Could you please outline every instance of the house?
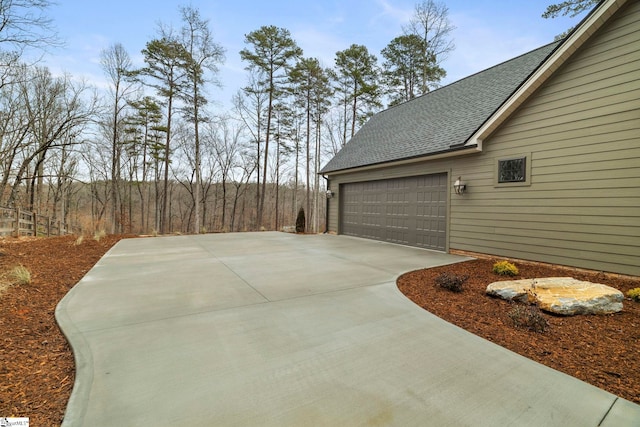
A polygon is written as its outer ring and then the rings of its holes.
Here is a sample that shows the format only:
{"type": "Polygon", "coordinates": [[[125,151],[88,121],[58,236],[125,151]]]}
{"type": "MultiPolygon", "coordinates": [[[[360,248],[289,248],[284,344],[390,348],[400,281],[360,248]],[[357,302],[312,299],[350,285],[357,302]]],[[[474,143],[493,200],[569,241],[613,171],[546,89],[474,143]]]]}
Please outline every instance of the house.
{"type": "Polygon", "coordinates": [[[640,2],[636,0],[606,0],[600,3],[568,37],[374,115],[321,171],[328,183],[327,230],[332,232],[443,251],[467,251],[640,276],[640,2]],[[458,195],[453,187],[456,181],[462,185],[458,195]]]}

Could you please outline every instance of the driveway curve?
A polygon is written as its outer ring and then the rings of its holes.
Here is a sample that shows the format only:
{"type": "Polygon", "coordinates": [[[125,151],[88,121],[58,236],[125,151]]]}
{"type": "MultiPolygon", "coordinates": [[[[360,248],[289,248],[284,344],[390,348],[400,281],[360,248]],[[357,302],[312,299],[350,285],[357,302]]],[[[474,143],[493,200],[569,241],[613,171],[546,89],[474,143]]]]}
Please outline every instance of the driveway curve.
{"type": "Polygon", "coordinates": [[[456,327],[419,308],[398,291],[394,280],[405,271],[463,261],[463,257],[367,240],[331,235],[296,235],[270,232],[168,237],[123,240],[113,247],[57,306],[56,316],[73,349],[76,361],[76,380],[62,426],[173,425],[206,426],[499,426],[608,426],[637,425],[640,421],[640,407],[590,385],[522,357],[456,327]]]}

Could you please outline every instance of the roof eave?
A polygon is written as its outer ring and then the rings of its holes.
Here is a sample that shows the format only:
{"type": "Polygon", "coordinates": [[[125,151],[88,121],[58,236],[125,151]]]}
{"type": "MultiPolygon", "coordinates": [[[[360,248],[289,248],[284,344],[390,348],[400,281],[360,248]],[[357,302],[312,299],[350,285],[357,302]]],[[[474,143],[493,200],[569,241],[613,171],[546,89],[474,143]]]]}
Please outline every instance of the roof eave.
{"type": "Polygon", "coordinates": [[[461,146],[442,152],[409,158],[386,162],[343,169],[339,170],[325,171],[320,171],[319,174],[328,176],[332,176],[345,174],[372,170],[404,165],[460,156],[477,153],[482,151],[482,143],[471,146],[461,146]]]}
{"type": "Polygon", "coordinates": [[[511,96],[506,102],[493,113],[488,119],[466,142],[464,146],[472,146],[481,144],[487,138],[521,105],[577,50],[623,6],[627,0],[607,0],[593,10],[579,25],[549,56],[515,92],[511,96]]]}

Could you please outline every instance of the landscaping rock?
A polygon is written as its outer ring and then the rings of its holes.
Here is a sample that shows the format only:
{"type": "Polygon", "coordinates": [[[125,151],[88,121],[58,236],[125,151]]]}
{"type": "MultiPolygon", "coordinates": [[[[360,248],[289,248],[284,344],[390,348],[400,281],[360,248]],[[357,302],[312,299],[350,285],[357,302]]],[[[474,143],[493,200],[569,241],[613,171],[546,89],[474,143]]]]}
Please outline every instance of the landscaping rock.
{"type": "Polygon", "coordinates": [[[511,301],[528,302],[529,300],[529,292],[532,286],[536,281],[532,279],[526,280],[519,280],[495,282],[488,285],[486,291],[487,294],[511,301]]]}
{"type": "Polygon", "coordinates": [[[491,283],[486,289],[487,294],[500,297],[509,300],[527,301],[535,303],[543,310],[561,315],[590,314],[608,314],[618,312],[622,310],[623,293],[616,289],[602,284],[581,281],[568,277],[533,279],[497,282],[491,283]]]}

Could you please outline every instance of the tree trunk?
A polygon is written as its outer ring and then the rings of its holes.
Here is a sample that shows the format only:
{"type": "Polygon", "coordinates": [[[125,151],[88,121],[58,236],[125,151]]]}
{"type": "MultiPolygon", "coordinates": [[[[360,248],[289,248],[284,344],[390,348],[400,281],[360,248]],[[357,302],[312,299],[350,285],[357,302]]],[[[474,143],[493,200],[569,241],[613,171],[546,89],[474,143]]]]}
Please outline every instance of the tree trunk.
{"type": "MultiPolygon", "coordinates": [[[[311,139],[310,136],[311,128],[310,95],[308,92],[307,96],[306,115],[306,211],[308,216],[310,215],[311,209],[310,167],[310,151],[310,143],[311,139]]],[[[308,226],[309,222],[306,222],[305,227],[305,232],[309,231],[308,230],[308,226]]]]}
{"type": "Polygon", "coordinates": [[[118,106],[118,86],[116,85],[115,91],[116,95],[116,99],[114,103],[114,112],[112,125],[113,127],[112,132],[112,161],[111,176],[112,174],[111,185],[112,211],[110,228],[112,234],[116,234],[118,230],[118,221],[117,217],[118,213],[119,197],[118,186],[119,164],[119,159],[117,143],[117,128],[118,106]]]}
{"type": "Polygon", "coordinates": [[[279,183],[280,161],[280,145],[279,137],[276,143],[276,175],[275,198],[275,230],[276,232],[279,228],[279,183]]]}
{"type": "Polygon", "coordinates": [[[226,227],[226,221],[227,217],[226,213],[227,205],[226,177],[224,173],[222,176],[222,213],[221,217],[222,225],[222,231],[224,232],[229,231],[226,227]]]}
{"type": "MultiPolygon", "coordinates": [[[[319,230],[319,217],[320,219],[319,210],[319,183],[320,177],[318,173],[320,166],[320,151],[321,133],[321,129],[319,124],[316,129],[315,159],[315,166],[314,170],[315,182],[315,190],[314,194],[315,206],[313,214],[314,214],[314,231],[316,234],[319,230]]],[[[320,120],[317,121],[320,123],[320,120]]]]}
{"type": "Polygon", "coordinates": [[[358,89],[357,82],[354,86],[353,100],[352,109],[352,122],[351,133],[351,137],[352,139],[355,133],[356,124],[357,108],[357,91],[358,89]]]}
{"type": "Polygon", "coordinates": [[[262,191],[261,191],[259,207],[257,215],[257,224],[259,230],[262,225],[262,221],[266,188],[267,171],[268,161],[268,152],[271,129],[271,123],[273,103],[273,94],[274,90],[273,81],[273,71],[271,72],[270,81],[271,79],[269,94],[269,100],[267,112],[267,125],[265,139],[263,170],[262,191]]]}
{"type": "Polygon", "coordinates": [[[199,235],[200,229],[200,190],[201,180],[200,161],[201,163],[200,154],[199,125],[198,106],[198,87],[197,83],[194,83],[194,115],[195,149],[195,165],[196,185],[194,198],[195,200],[195,208],[194,233],[199,235]]]}
{"type": "Polygon", "coordinates": [[[160,228],[160,233],[165,234],[167,230],[167,225],[169,213],[168,212],[168,202],[169,196],[168,191],[169,169],[170,144],[172,109],[172,102],[173,98],[170,94],[168,98],[167,121],[167,126],[165,150],[165,157],[164,161],[165,165],[164,174],[164,195],[160,228]]]}

